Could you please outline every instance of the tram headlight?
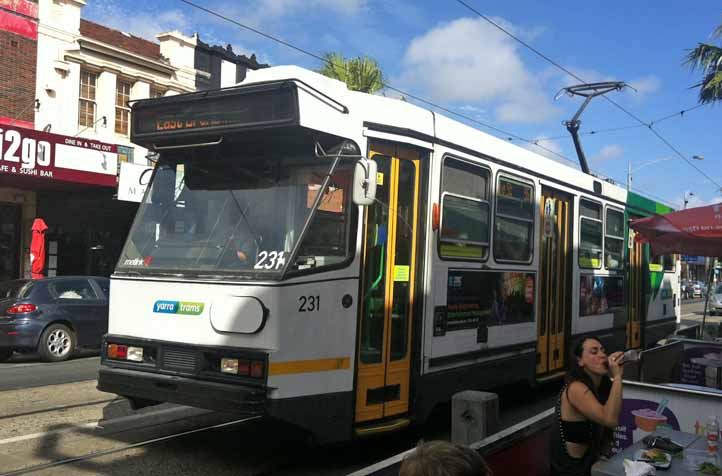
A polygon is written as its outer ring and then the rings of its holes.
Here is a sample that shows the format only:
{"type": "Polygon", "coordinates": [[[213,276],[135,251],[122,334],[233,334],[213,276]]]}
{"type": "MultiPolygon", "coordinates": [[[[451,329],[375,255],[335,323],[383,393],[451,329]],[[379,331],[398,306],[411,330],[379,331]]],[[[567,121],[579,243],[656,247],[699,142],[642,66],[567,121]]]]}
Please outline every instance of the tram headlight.
{"type": "Polygon", "coordinates": [[[130,345],[127,349],[127,355],[126,359],[130,361],[143,362],[143,347],[130,347],[130,345]]]}
{"type": "Polygon", "coordinates": [[[238,359],[222,358],[221,363],[220,369],[222,373],[238,374],[239,364],[238,359]]]}

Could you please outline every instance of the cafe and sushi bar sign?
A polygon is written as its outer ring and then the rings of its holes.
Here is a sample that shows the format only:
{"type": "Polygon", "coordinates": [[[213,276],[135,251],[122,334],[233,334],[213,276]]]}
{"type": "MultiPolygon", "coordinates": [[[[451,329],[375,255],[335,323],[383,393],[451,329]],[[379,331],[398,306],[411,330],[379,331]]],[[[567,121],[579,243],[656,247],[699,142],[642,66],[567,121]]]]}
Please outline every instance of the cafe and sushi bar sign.
{"type": "Polygon", "coordinates": [[[79,137],[73,137],[0,124],[0,175],[11,175],[35,178],[46,181],[61,181],[113,187],[117,186],[117,146],[115,145],[79,137]]]}

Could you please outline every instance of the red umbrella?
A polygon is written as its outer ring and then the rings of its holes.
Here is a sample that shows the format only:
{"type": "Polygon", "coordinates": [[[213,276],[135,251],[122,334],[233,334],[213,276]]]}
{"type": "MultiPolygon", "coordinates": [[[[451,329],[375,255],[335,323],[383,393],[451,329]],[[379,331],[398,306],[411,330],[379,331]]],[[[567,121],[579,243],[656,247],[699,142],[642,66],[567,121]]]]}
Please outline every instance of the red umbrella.
{"type": "Polygon", "coordinates": [[[40,218],[36,218],[33,223],[32,228],[32,239],[30,248],[31,270],[33,279],[38,279],[44,277],[43,271],[45,267],[45,232],[48,228],[44,220],[40,218]]]}
{"type": "Polygon", "coordinates": [[[693,255],[717,257],[722,256],[722,203],[718,204],[688,209],[661,215],[657,215],[633,220],[630,225],[639,235],[636,239],[650,243],[653,255],[670,254],[676,253],[693,255]]]}

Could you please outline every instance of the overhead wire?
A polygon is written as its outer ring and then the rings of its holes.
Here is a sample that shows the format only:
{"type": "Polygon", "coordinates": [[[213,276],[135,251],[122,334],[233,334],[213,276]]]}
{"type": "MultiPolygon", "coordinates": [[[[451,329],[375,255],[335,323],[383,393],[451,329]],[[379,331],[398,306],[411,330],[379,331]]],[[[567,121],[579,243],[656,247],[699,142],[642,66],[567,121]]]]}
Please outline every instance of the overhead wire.
{"type": "MultiPolygon", "coordinates": [[[[591,130],[591,131],[579,133],[579,135],[595,135],[597,134],[645,127],[644,125],[638,124],[634,124],[632,125],[622,126],[618,127],[603,129],[591,130]]],[[[698,105],[670,114],[664,116],[652,121],[651,124],[657,124],[664,121],[678,116],[683,117],[685,113],[689,112],[704,106],[704,104],[698,104],[698,105]]],[[[571,139],[571,137],[568,133],[567,135],[562,135],[550,137],[546,137],[537,140],[545,141],[564,139],[571,139]]]]}
{"type": "MultiPolygon", "coordinates": [[[[499,133],[508,141],[517,140],[538,148],[554,156],[578,166],[578,161],[571,159],[556,151],[538,143],[541,139],[529,139],[498,127],[443,106],[398,88],[384,81],[380,82],[385,88],[449,114],[450,114],[499,133]]],[[[179,0],[183,3],[242,28],[257,34],[263,37],[292,49],[329,65],[333,68],[333,64],[327,58],[292,44],[287,41],[235,20],[208,8],[201,6],[190,0],[179,0]]],[[[598,178],[605,179],[612,178],[595,170],[594,172],[598,178]]]]}
{"type": "MultiPolygon", "coordinates": [[[[576,164],[577,162],[551,149],[539,144],[532,140],[482,121],[437,104],[425,99],[402,90],[382,80],[382,84],[385,88],[422,103],[458,117],[465,119],[465,120],[502,134],[506,140],[518,140],[535,146],[553,155],[570,162],[576,164]]],[[[190,0],[179,0],[192,7],[202,11],[271,40],[320,61],[333,67],[333,64],[326,58],[301,47],[292,44],[282,39],[264,32],[258,29],[240,22],[208,8],[197,4],[190,0]]]]}
{"type": "MultiPolygon", "coordinates": [[[[716,181],[691,161],[687,156],[683,154],[668,140],[659,133],[654,127],[653,122],[646,122],[623,106],[606,95],[601,95],[604,99],[626,114],[640,124],[640,126],[644,126],[671,150],[689,165],[708,180],[717,186],[718,191],[722,191],[722,186],[716,181]]],[[[568,75],[585,84],[586,81],[545,54],[509,31],[487,16],[483,14],[464,0],[455,0],[460,4],[476,14],[483,19],[543,59],[568,75]]]]}

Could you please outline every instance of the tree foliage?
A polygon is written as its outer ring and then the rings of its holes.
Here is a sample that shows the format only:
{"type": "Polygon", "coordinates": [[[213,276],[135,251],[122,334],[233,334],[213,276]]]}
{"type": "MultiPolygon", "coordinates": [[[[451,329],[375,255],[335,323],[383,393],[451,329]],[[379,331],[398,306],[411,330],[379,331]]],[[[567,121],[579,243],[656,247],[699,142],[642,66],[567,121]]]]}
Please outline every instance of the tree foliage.
{"type": "MultiPolygon", "coordinates": [[[[689,66],[692,71],[698,71],[702,73],[702,80],[692,87],[700,87],[699,98],[699,102],[703,104],[718,101],[722,101],[722,47],[706,43],[698,43],[697,47],[689,51],[685,58],[684,63],[689,66]]],[[[714,38],[722,39],[722,22],[711,35],[714,38]]]]}
{"type": "Polygon", "coordinates": [[[364,56],[348,59],[339,53],[332,52],[324,54],[325,64],[318,72],[324,75],[344,82],[351,90],[363,92],[372,94],[380,90],[384,87],[384,79],[383,74],[377,62],[371,58],[364,56]]]}

